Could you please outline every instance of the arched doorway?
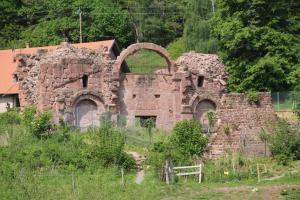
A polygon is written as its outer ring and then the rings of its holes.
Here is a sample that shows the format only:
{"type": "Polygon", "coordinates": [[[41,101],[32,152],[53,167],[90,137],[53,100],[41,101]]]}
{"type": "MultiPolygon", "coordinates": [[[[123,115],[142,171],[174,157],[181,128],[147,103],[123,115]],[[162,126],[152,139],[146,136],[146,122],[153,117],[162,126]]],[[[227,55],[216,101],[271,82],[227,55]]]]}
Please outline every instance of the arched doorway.
{"type": "Polygon", "coordinates": [[[86,129],[90,127],[98,127],[100,124],[100,120],[98,114],[97,104],[93,101],[89,99],[85,99],[78,102],[75,107],[75,126],[81,129],[86,129]]]}
{"type": "Polygon", "coordinates": [[[202,124],[204,132],[210,132],[211,127],[212,125],[209,119],[208,114],[210,112],[215,112],[216,108],[216,104],[212,101],[207,99],[199,102],[195,108],[194,113],[194,119],[198,121],[202,124]]]}

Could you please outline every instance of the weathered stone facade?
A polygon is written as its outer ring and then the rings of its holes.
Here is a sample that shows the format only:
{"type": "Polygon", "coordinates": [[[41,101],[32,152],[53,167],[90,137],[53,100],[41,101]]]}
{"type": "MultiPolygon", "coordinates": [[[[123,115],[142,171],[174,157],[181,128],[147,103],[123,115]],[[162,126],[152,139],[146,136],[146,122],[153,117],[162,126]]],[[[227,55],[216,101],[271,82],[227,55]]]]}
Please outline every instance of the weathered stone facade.
{"type": "Polygon", "coordinates": [[[105,49],[94,50],[82,49],[77,49],[66,44],[61,45],[58,49],[50,52],[41,51],[36,55],[19,55],[19,64],[17,72],[20,82],[20,98],[21,106],[34,105],[43,110],[52,110],[56,121],[61,117],[70,123],[81,128],[99,125],[99,119],[102,112],[111,111],[116,119],[120,116],[126,116],[128,125],[133,124],[136,117],[156,117],[156,128],[171,129],[177,121],[184,119],[193,119],[199,120],[211,131],[210,156],[215,157],[221,155],[227,150],[240,150],[250,154],[259,154],[264,153],[264,146],[258,138],[258,134],[266,123],[276,120],[275,114],[272,108],[270,93],[260,93],[260,103],[253,105],[248,102],[245,94],[235,94],[227,93],[226,88],[227,75],[223,64],[216,55],[189,53],[184,54],[174,62],[167,51],[163,48],[157,45],[149,43],[140,43],[129,46],[115,59],[109,56],[105,49]],[[167,60],[168,67],[151,74],[142,74],[130,73],[124,62],[127,57],[140,49],[149,49],[158,53],[167,60]],[[217,122],[210,128],[206,113],[210,110],[215,110],[217,122]]]}

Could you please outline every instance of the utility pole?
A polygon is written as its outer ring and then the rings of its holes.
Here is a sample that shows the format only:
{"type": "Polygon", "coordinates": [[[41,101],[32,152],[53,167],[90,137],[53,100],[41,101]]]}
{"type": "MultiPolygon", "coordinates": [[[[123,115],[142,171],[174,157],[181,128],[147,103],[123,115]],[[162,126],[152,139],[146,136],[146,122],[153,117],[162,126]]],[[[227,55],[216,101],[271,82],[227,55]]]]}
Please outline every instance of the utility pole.
{"type": "Polygon", "coordinates": [[[211,0],[212,4],[212,11],[214,15],[215,12],[215,5],[214,0],[211,0]]]}
{"type": "Polygon", "coordinates": [[[82,43],[82,12],[80,6],[78,10],[79,17],[80,31],[80,43],[82,43]]]}

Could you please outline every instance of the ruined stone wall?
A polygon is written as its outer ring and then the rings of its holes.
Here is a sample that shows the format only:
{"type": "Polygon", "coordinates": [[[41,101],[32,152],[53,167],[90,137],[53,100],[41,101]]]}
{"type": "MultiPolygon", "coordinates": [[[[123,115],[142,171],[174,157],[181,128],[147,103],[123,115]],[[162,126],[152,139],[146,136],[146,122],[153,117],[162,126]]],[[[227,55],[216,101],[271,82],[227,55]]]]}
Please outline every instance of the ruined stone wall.
{"type": "Polygon", "coordinates": [[[101,50],[97,51],[85,49],[77,49],[66,44],[51,52],[45,52],[35,55],[22,55],[20,56],[18,68],[16,72],[18,74],[20,81],[20,100],[21,106],[33,105],[42,110],[52,110],[56,121],[57,121],[59,117],[63,117],[72,124],[74,124],[74,107],[78,100],[85,96],[84,98],[91,98],[101,107],[108,108],[113,105],[113,100],[114,92],[112,91],[114,86],[111,76],[112,68],[111,60],[107,54],[101,50]],[[87,87],[83,87],[83,77],[84,75],[88,77],[88,82],[87,87]]]}
{"type": "Polygon", "coordinates": [[[194,119],[203,123],[207,122],[206,113],[210,108],[216,111],[216,125],[210,129],[210,157],[217,157],[228,151],[240,151],[250,154],[264,154],[264,145],[259,139],[259,133],[265,125],[276,120],[275,114],[272,108],[270,93],[260,93],[260,104],[250,105],[245,94],[228,94],[226,82],[228,77],[223,64],[216,55],[192,53],[185,53],[174,62],[164,48],[147,43],[133,44],[122,52],[120,56],[115,59],[105,50],[101,49],[97,50],[77,49],[65,44],[50,52],[40,51],[35,55],[18,55],[19,63],[17,71],[20,82],[20,96],[21,106],[34,105],[43,110],[51,110],[54,115],[56,122],[60,116],[73,125],[83,124],[88,126],[90,121],[97,121],[103,112],[110,111],[115,115],[120,115],[128,118],[128,125],[133,124],[136,116],[156,116],[156,128],[171,129],[179,121],[185,119],[194,119]],[[128,56],[141,48],[146,48],[155,51],[164,57],[168,64],[168,69],[160,70],[152,74],[140,74],[126,73],[121,69],[122,63],[128,56]],[[83,82],[83,76],[88,76],[88,83],[85,88],[83,82]],[[83,120],[78,122],[78,118],[83,120]]]}
{"type": "Polygon", "coordinates": [[[156,127],[170,129],[174,126],[175,122],[175,116],[176,112],[175,107],[176,98],[174,94],[174,86],[171,75],[153,74],[125,74],[122,80],[121,87],[125,89],[120,90],[122,98],[122,102],[120,107],[120,111],[121,115],[125,115],[128,119],[130,124],[134,124],[135,116],[156,116],[156,127]]]}
{"type": "Polygon", "coordinates": [[[260,100],[258,104],[249,104],[246,94],[224,94],[217,110],[217,129],[211,138],[211,151],[212,157],[217,157],[228,151],[235,152],[240,151],[249,154],[264,154],[265,150],[264,143],[259,139],[259,135],[264,127],[273,123],[277,120],[275,113],[272,108],[271,95],[270,93],[260,93],[260,100]]]}

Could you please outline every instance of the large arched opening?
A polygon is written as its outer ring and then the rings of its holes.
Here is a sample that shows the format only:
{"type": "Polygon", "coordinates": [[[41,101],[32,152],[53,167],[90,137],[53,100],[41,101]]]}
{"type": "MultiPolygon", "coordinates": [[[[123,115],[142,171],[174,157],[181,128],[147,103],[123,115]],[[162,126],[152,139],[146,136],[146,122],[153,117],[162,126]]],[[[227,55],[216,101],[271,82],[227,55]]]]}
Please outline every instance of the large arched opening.
{"type": "Polygon", "coordinates": [[[174,70],[174,63],[172,60],[170,55],[167,50],[160,46],[152,43],[137,43],[130,46],[121,52],[120,56],[118,56],[114,66],[114,70],[123,72],[124,73],[131,73],[129,72],[138,73],[147,73],[151,72],[153,73],[159,71],[162,73],[169,73],[174,70]],[[159,70],[163,68],[166,68],[166,70],[159,70]],[[133,54],[136,57],[132,57],[133,54]]]}

